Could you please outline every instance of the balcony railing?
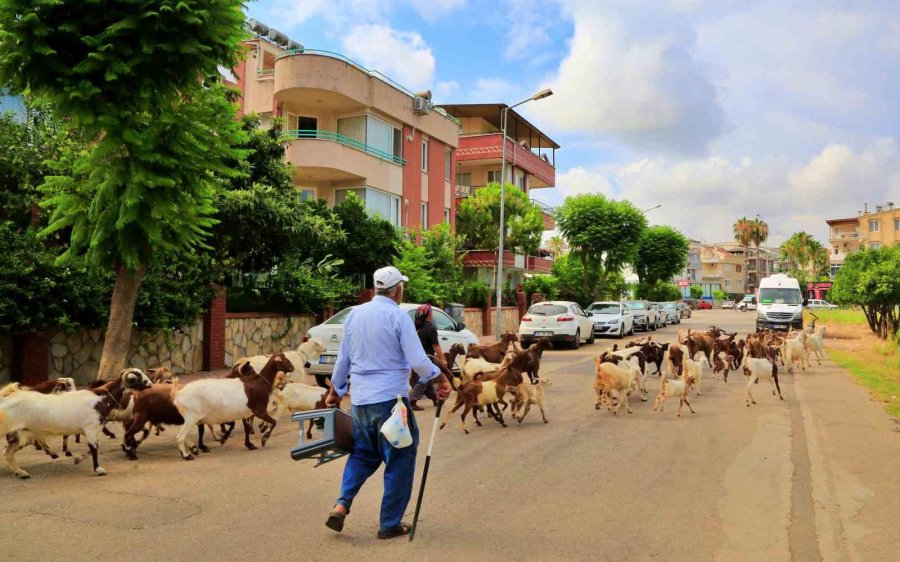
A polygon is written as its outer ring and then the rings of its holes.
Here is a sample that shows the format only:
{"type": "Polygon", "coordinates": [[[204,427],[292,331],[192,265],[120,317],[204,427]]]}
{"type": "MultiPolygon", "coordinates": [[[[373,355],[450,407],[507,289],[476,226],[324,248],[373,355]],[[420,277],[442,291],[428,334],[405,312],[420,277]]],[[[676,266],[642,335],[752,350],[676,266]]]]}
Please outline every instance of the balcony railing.
{"type": "Polygon", "coordinates": [[[830,237],[831,240],[838,239],[860,239],[860,232],[853,232],[851,233],[832,233],[830,237]]]}
{"type": "Polygon", "coordinates": [[[285,135],[293,139],[312,139],[329,141],[338,143],[367,153],[383,160],[389,161],[402,166],[406,166],[406,160],[391,153],[375,148],[355,139],[340,134],[335,132],[322,130],[286,130],[285,135]]]}

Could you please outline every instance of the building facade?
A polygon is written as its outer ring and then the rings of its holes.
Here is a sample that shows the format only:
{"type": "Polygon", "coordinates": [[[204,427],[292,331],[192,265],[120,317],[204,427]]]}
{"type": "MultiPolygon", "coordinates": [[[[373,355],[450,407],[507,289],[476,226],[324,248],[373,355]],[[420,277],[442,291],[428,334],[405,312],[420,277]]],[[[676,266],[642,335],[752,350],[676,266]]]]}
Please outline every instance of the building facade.
{"type": "Polygon", "coordinates": [[[337,54],[304,48],[293,42],[277,43],[259,36],[246,42],[247,56],[232,73],[241,94],[240,109],[243,114],[257,113],[263,126],[270,126],[274,118],[283,118],[283,128],[292,139],[285,156],[294,167],[294,185],[305,197],[325,199],[330,205],[338,204],[352,192],[360,197],[371,214],[377,214],[399,227],[428,227],[445,221],[453,226],[455,218],[454,178],[456,151],[459,140],[459,121],[430,104],[430,93],[415,94],[380,74],[337,54]]]}
{"type": "Polygon", "coordinates": [[[701,251],[701,285],[704,291],[704,297],[711,297],[713,292],[718,289],[731,296],[736,298],[745,294],[745,258],[742,247],[734,250],[720,244],[703,244],[701,251]]]}
{"type": "Polygon", "coordinates": [[[683,298],[690,298],[690,285],[702,285],[702,263],[701,259],[702,251],[702,245],[700,241],[694,240],[690,240],[689,250],[687,260],[684,268],[672,281],[678,286],[683,298]]]}
{"type": "MultiPolygon", "coordinates": [[[[455,161],[455,194],[457,202],[474,195],[478,189],[490,183],[501,183],[503,147],[501,123],[501,115],[506,104],[462,104],[439,106],[460,122],[461,130],[455,161]]],[[[513,110],[509,110],[507,120],[506,159],[506,182],[520,187],[543,212],[545,230],[556,228],[552,217],[553,209],[532,197],[541,189],[555,187],[555,153],[559,145],[534,125],[513,110]]],[[[543,251],[534,256],[515,255],[508,251],[504,258],[504,276],[513,287],[521,283],[525,275],[550,273],[553,261],[549,251],[543,251]]],[[[463,264],[477,271],[477,278],[490,283],[497,260],[497,253],[475,249],[467,254],[463,264]]]]}
{"type": "Polygon", "coordinates": [[[826,221],[829,227],[830,263],[830,271],[832,279],[842,265],[847,255],[862,248],[875,248],[900,242],[900,208],[896,208],[893,202],[888,202],[883,205],[877,205],[873,211],[869,211],[867,204],[854,218],[830,219],[826,221]]]}

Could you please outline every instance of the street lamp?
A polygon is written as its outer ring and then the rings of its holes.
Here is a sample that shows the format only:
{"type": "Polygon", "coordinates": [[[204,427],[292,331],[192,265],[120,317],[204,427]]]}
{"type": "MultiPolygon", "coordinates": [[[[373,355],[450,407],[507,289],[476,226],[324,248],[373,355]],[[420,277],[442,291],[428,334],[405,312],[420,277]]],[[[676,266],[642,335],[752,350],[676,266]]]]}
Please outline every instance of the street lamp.
{"type": "Polygon", "coordinates": [[[522,101],[511,106],[504,107],[501,111],[502,144],[500,210],[500,219],[496,287],[495,335],[499,341],[502,329],[502,299],[503,277],[503,261],[505,230],[505,189],[506,177],[505,173],[506,163],[507,125],[508,111],[525,103],[542,99],[553,95],[552,89],[547,88],[522,101]]]}
{"type": "Polygon", "coordinates": [[[661,207],[662,205],[663,204],[659,204],[655,206],[641,211],[642,214],[646,214],[648,212],[661,207]]]}

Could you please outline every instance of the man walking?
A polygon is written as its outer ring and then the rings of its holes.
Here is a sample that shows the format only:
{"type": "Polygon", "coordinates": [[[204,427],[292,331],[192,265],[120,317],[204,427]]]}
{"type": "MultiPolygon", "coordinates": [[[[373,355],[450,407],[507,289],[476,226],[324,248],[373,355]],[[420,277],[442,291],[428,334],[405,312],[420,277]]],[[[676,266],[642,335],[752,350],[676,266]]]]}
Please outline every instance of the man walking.
{"type": "Polygon", "coordinates": [[[344,333],[332,378],[332,388],[325,399],[328,406],[338,405],[348,390],[348,376],[352,379],[353,391],[351,398],[353,423],[354,450],[349,457],[344,471],[340,495],[325,525],[340,533],[354,498],[368,478],[384,463],[384,492],[381,509],[378,538],[386,539],[409,534],[410,527],[401,520],[411,496],[418,442],[418,428],[408,400],[410,368],[417,373],[421,382],[439,381],[438,400],[445,400],[452,389],[449,382],[425,354],[411,319],[399,306],[404,294],[404,283],[409,280],[396,267],[385,267],[374,272],[376,295],[372,301],[356,308],[349,314],[344,324],[344,333]],[[379,431],[389,416],[399,394],[407,407],[408,423],[413,439],[412,446],[395,449],[379,431]]]}

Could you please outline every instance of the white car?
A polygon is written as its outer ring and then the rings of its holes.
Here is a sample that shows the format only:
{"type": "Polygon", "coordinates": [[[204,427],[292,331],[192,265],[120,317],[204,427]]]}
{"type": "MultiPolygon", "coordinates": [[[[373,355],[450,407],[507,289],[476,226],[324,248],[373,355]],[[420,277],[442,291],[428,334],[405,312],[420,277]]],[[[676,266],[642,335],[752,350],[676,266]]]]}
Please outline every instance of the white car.
{"type": "Polygon", "coordinates": [[[721,306],[722,309],[731,309],[733,310],[735,306],[735,301],[731,299],[727,299],[722,301],[721,306]]]}
{"type": "Polygon", "coordinates": [[[837,309],[838,306],[821,299],[809,299],[808,301],[807,308],[818,309],[837,309]]]}
{"type": "Polygon", "coordinates": [[[533,304],[522,318],[519,328],[519,337],[523,348],[531,344],[533,340],[543,337],[547,337],[553,342],[565,342],[577,349],[581,344],[582,340],[589,345],[594,343],[594,327],[592,318],[576,303],[568,301],[546,301],[533,304]]]}
{"type": "Polygon", "coordinates": [[[647,301],[641,300],[636,301],[626,301],[623,303],[630,311],[633,317],[634,323],[634,327],[643,331],[656,330],[660,327],[660,320],[656,307],[647,301]]]}
{"type": "Polygon", "coordinates": [[[596,302],[589,305],[586,311],[591,317],[595,336],[604,335],[614,335],[621,339],[623,336],[633,334],[634,328],[633,317],[629,309],[621,303],[616,301],[608,301],[604,302],[596,302]]]}
{"type": "Polygon", "coordinates": [[[664,303],[659,303],[662,313],[666,325],[673,324],[681,324],[681,312],[677,304],[673,302],[662,302],[664,303]]]}
{"type": "MultiPolygon", "coordinates": [[[[326,345],[326,351],[321,354],[318,362],[312,364],[309,370],[310,374],[317,375],[331,376],[333,371],[343,334],[343,325],[346,318],[354,307],[349,307],[342,310],[324,322],[310,329],[306,336],[320,339],[326,345]]],[[[451,317],[438,308],[433,308],[433,321],[438,331],[441,348],[446,353],[453,344],[460,343],[466,349],[469,344],[479,344],[479,339],[473,333],[465,328],[464,324],[455,322],[451,317]]],[[[419,305],[415,304],[404,303],[399,306],[413,318],[419,305]]]]}

